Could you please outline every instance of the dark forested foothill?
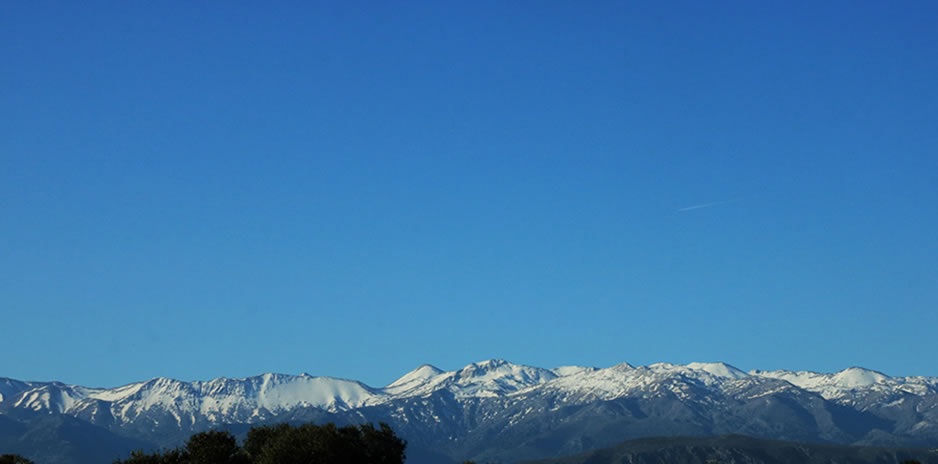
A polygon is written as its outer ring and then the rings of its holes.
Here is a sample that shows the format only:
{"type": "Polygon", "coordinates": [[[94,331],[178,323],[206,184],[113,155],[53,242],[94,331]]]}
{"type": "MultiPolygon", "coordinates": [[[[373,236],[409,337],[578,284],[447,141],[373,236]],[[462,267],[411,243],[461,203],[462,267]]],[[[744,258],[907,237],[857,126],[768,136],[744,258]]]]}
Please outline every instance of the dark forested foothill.
{"type": "Polygon", "coordinates": [[[527,464],[617,464],[621,463],[640,464],[705,464],[748,463],[771,464],[938,464],[938,450],[921,448],[900,448],[788,442],[734,435],[711,437],[655,437],[629,440],[614,446],[562,458],[532,461],[527,464]]]}
{"type": "Polygon", "coordinates": [[[308,424],[297,426],[286,424],[252,427],[241,446],[231,433],[226,431],[211,431],[198,433],[190,437],[184,447],[170,450],[147,453],[135,450],[127,460],[117,460],[114,464],[287,464],[300,463],[307,464],[340,462],[350,464],[400,464],[404,463],[406,442],[398,437],[387,424],[338,427],[330,423],[323,425],[308,424]]]}

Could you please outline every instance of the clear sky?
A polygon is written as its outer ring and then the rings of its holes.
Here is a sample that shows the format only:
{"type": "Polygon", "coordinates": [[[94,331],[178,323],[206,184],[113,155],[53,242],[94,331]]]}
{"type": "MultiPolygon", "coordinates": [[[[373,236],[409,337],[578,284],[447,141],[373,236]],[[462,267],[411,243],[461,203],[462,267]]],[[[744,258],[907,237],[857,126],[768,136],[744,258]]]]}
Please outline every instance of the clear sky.
{"type": "Polygon", "coordinates": [[[279,372],[348,377],[379,387],[424,362],[449,370],[492,357],[539,366],[724,361],[742,368],[834,371],[858,364],[894,375],[938,375],[938,1],[639,2],[311,2],[5,2],[0,22],[0,376],[110,386],[161,376],[190,380],[279,372]]]}

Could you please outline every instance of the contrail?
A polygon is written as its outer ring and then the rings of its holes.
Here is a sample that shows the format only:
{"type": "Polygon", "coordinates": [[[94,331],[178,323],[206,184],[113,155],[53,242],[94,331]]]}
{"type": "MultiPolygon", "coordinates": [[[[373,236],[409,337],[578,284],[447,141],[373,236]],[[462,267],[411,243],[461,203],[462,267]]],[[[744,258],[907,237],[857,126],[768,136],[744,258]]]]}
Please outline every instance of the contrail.
{"type": "Polygon", "coordinates": [[[683,212],[712,207],[722,204],[730,202],[732,200],[724,200],[720,201],[717,201],[700,204],[690,206],[681,208],[676,210],[678,212],[683,212]]]}

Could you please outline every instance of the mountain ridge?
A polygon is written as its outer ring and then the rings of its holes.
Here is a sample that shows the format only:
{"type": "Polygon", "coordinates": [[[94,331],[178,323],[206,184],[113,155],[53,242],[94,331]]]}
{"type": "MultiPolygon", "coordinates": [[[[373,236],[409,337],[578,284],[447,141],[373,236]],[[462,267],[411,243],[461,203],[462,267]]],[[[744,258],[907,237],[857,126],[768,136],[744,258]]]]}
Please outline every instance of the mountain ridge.
{"type": "Polygon", "coordinates": [[[383,421],[400,431],[416,450],[445,454],[457,462],[465,459],[511,461],[571,454],[633,438],[654,435],[711,435],[738,433],[764,438],[823,443],[898,445],[938,445],[938,377],[892,377],[873,370],[852,367],[833,373],[782,370],[745,372],[727,363],[656,363],[637,367],[624,362],[606,368],[565,366],[548,369],[491,358],[449,372],[424,363],[383,387],[373,387],[359,381],[325,376],[268,373],[242,378],[222,378],[190,382],[160,377],[111,389],[91,388],[54,382],[28,382],[0,378],[0,416],[21,414],[58,414],[70,416],[118,435],[172,447],[190,433],[211,428],[282,422],[331,421],[343,424],[383,421]]]}
{"type": "Polygon", "coordinates": [[[873,374],[883,379],[872,383],[879,383],[883,381],[908,379],[922,380],[932,384],[938,384],[938,377],[922,376],[891,376],[880,371],[857,366],[852,366],[832,373],[803,370],[798,371],[785,369],[771,370],[753,369],[747,372],[725,362],[692,362],[685,364],[659,362],[641,366],[634,366],[626,362],[603,368],[598,367],[573,365],[544,368],[522,364],[517,364],[498,358],[494,358],[482,361],[474,362],[456,370],[446,371],[430,364],[423,364],[382,387],[375,387],[355,379],[325,375],[314,375],[304,372],[297,374],[274,372],[266,372],[251,376],[241,377],[220,377],[204,380],[184,380],[171,377],[159,376],[142,381],[132,382],[114,387],[90,387],[53,380],[44,381],[32,380],[27,381],[6,377],[0,377],[0,402],[8,396],[9,384],[20,384],[25,386],[57,384],[62,386],[77,387],[89,391],[117,391],[147,383],[161,381],[194,384],[208,384],[219,381],[246,381],[267,376],[274,377],[318,378],[357,383],[368,389],[375,390],[382,390],[400,383],[402,379],[422,369],[431,369],[435,375],[456,373],[473,369],[507,365],[553,372],[558,378],[586,371],[593,372],[600,370],[619,368],[632,369],[648,368],[653,370],[674,369],[687,369],[707,372],[716,376],[741,378],[747,376],[765,377],[770,376],[778,378],[783,375],[798,376],[835,377],[849,372],[860,371],[873,374]],[[724,374],[714,373],[718,369],[724,369],[724,374]],[[733,371],[733,375],[727,375],[725,371],[733,371]]]}
{"type": "MultiPolygon", "coordinates": [[[[304,372],[298,375],[269,372],[248,377],[223,377],[207,380],[186,381],[165,377],[157,377],[112,388],[87,387],[54,381],[24,381],[0,377],[0,405],[52,411],[66,414],[93,401],[117,403],[130,399],[143,400],[141,393],[158,389],[174,398],[187,393],[215,398],[219,411],[236,406],[217,399],[222,396],[253,397],[257,399],[250,403],[258,409],[281,410],[301,406],[320,407],[333,412],[375,405],[403,398],[428,395],[445,388],[460,397],[500,397],[523,393],[533,388],[558,387],[578,391],[586,398],[612,399],[671,377],[679,376],[709,385],[750,378],[783,380],[797,387],[833,400],[842,399],[847,392],[865,389],[877,392],[904,392],[917,395],[938,391],[938,378],[921,376],[892,377],[878,371],[853,366],[834,373],[782,370],[752,370],[745,372],[727,363],[719,362],[692,362],[687,364],[657,363],[639,367],[623,362],[607,368],[565,366],[549,369],[513,363],[497,358],[469,364],[457,370],[445,371],[429,364],[423,364],[383,387],[373,387],[357,380],[328,376],[314,376],[304,372]]],[[[211,405],[200,405],[200,412],[214,411],[211,405]]],[[[160,399],[151,397],[148,405],[160,399]]]]}

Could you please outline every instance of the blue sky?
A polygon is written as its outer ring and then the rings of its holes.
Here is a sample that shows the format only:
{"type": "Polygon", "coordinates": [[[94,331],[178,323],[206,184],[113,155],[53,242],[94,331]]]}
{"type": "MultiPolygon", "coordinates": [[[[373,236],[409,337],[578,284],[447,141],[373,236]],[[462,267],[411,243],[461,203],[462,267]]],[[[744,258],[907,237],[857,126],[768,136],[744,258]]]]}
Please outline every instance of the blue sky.
{"type": "Polygon", "coordinates": [[[0,376],[111,386],[163,375],[189,380],[275,371],[355,378],[379,387],[425,361],[449,370],[492,356],[534,365],[725,361],[742,368],[837,370],[858,364],[894,375],[938,375],[933,356],[938,348],[938,40],[936,2],[537,2],[292,2],[19,2],[7,4],[0,18],[0,322],[5,330],[0,376]]]}

